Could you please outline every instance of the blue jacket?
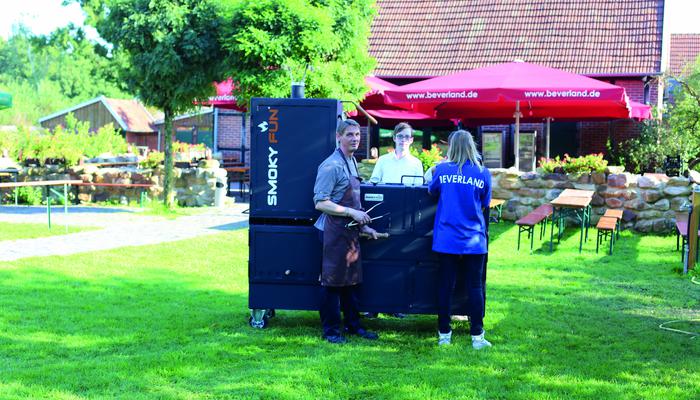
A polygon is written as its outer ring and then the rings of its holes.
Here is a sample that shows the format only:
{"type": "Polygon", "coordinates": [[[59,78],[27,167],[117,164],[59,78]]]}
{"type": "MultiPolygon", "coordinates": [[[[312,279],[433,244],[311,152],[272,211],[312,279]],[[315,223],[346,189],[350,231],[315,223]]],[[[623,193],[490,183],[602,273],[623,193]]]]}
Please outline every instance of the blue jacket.
{"type": "Polygon", "coordinates": [[[489,207],[491,195],[491,179],[489,171],[484,167],[480,168],[468,162],[463,165],[461,175],[456,163],[446,162],[436,166],[435,172],[429,185],[429,192],[434,195],[439,195],[439,198],[433,233],[433,251],[451,254],[487,254],[486,230],[488,221],[485,221],[482,209],[489,207]]]}

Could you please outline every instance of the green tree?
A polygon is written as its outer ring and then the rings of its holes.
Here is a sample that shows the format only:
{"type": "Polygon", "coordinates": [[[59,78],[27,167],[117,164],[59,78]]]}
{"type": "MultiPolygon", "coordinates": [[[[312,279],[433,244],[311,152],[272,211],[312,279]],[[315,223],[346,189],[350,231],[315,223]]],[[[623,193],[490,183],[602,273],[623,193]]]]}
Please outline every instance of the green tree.
{"type": "Polygon", "coordinates": [[[367,89],[363,79],[374,69],[375,61],[368,55],[368,40],[375,2],[370,0],[241,0],[229,2],[224,14],[226,21],[223,31],[223,43],[228,52],[227,67],[236,84],[236,95],[242,105],[246,105],[251,97],[289,97],[291,80],[300,81],[306,76],[305,89],[307,97],[330,97],[351,100],[361,100],[367,89]]]}
{"type": "Polygon", "coordinates": [[[614,162],[625,165],[627,169],[636,172],[653,171],[663,167],[666,158],[680,156],[683,170],[696,168],[700,163],[700,60],[682,77],[665,77],[667,84],[674,82],[676,87],[672,94],[672,101],[665,105],[665,111],[663,115],[658,115],[658,110],[654,110],[654,118],[642,123],[640,135],[614,146],[609,146],[609,153],[614,162]]]}
{"type": "Polygon", "coordinates": [[[193,99],[207,97],[213,90],[212,81],[222,79],[222,63],[224,56],[219,40],[219,35],[222,25],[216,2],[203,0],[107,0],[103,1],[85,0],[80,3],[88,11],[90,23],[94,24],[102,37],[114,46],[113,51],[117,57],[124,57],[125,63],[119,74],[131,91],[147,104],[162,109],[164,113],[165,145],[165,174],[164,181],[165,203],[170,207],[173,203],[173,159],[172,142],[173,138],[172,121],[175,114],[193,108],[193,99]]]}
{"type": "Polygon", "coordinates": [[[25,125],[35,124],[40,117],[102,94],[114,97],[125,97],[126,95],[117,76],[116,61],[109,53],[107,48],[86,38],[83,29],[71,25],[59,29],[46,36],[35,36],[23,26],[17,26],[9,40],[0,39],[0,90],[12,93],[14,98],[14,107],[0,114],[0,124],[25,125]]]}

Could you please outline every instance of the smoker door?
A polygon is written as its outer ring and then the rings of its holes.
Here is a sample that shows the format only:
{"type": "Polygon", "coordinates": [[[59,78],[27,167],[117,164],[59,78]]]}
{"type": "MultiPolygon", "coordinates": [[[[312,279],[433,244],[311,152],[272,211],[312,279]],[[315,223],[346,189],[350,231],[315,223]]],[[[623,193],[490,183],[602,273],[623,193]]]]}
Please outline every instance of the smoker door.
{"type": "Polygon", "coordinates": [[[314,227],[307,226],[251,225],[249,233],[250,256],[249,263],[249,308],[270,308],[308,310],[318,310],[319,298],[319,279],[321,264],[321,245],[318,232],[314,227]]]}
{"type": "Polygon", "coordinates": [[[332,99],[276,99],[256,98],[251,100],[251,187],[250,214],[251,218],[315,219],[320,213],[314,209],[313,190],[318,165],[335,150],[335,131],[342,107],[339,101],[332,99]]]}

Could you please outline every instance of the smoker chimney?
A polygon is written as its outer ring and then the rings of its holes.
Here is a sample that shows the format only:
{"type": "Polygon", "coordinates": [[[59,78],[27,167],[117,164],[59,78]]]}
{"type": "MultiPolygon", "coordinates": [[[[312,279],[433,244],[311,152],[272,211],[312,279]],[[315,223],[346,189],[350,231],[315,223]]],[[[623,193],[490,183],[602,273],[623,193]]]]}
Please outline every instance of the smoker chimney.
{"type": "Polygon", "coordinates": [[[305,86],[303,82],[292,82],[291,87],[291,98],[305,98],[304,90],[305,86]]]}

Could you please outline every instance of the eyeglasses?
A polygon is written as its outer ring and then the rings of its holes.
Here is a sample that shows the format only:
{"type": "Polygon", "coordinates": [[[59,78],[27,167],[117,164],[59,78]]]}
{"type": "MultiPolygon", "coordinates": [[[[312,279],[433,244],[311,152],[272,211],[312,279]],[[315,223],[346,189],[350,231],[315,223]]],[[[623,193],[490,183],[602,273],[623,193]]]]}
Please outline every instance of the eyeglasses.
{"type": "Polygon", "coordinates": [[[394,137],[397,139],[402,140],[407,140],[412,139],[412,136],[410,135],[406,135],[398,134],[394,137]]]}

